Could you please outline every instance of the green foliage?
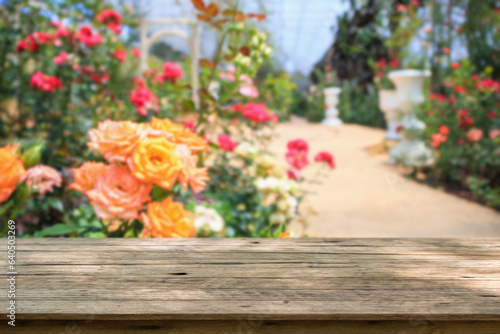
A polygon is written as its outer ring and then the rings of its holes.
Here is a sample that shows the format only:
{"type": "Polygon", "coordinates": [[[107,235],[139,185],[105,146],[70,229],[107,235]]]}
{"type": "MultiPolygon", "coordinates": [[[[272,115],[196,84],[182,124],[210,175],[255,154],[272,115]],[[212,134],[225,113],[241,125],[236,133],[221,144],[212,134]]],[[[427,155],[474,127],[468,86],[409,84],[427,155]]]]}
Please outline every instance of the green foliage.
{"type": "Polygon", "coordinates": [[[310,122],[316,123],[320,122],[324,119],[325,113],[325,108],[324,95],[322,90],[317,87],[314,87],[307,96],[307,111],[305,115],[306,119],[310,122]]]}
{"type": "Polygon", "coordinates": [[[361,87],[354,85],[348,83],[350,82],[344,82],[342,92],[340,95],[340,99],[338,109],[340,113],[340,118],[347,123],[355,123],[375,127],[385,128],[385,119],[383,114],[378,107],[378,92],[372,86],[366,93],[361,87]]]}
{"type": "Polygon", "coordinates": [[[326,87],[330,85],[330,82],[327,82],[327,75],[320,70],[315,68],[314,74],[317,80],[317,85],[311,86],[307,95],[306,99],[306,103],[307,111],[305,115],[307,120],[314,123],[319,122],[324,119],[325,111],[325,99],[323,91],[326,87]]]}
{"type": "Polygon", "coordinates": [[[270,74],[265,78],[263,83],[258,86],[261,97],[265,99],[267,107],[274,111],[278,116],[280,120],[285,120],[289,118],[290,109],[293,102],[294,102],[293,95],[297,88],[296,84],[291,79],[289,74],[285,72],[280,72],[282,73],[270,74]]]}

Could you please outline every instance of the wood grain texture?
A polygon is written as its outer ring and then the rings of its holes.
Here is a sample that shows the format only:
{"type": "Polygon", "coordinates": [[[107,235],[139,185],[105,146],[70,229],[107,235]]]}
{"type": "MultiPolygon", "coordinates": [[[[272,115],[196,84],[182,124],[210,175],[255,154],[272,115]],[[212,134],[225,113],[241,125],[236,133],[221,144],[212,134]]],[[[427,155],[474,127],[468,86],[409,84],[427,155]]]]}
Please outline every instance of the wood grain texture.
{"type": "MultiPolygon", "coordinates": [[[[372,325],[373,333],[382,333],[388,324],[407,326],[416,319],[438,326],[435,333],[463,333],[449,330],[461,321],[468,326],[483,326],[479,333],[499,333],[491,328],[500,324],[500,240],[416,239],[177,239],[17,239],[17,291],[18,319],[39,327],[43,320],[60,321],[53,326],[65,324],[69,321],[82,321],[89,328],[112,320],[124,327],[121,333],[133,333],[133,326],[141,326],[140,321],[161,321],[158,326],[175,327],[171,321],[197,320],[197,326],[204,328],[203,322],[215,321],[233,328],[240,319],[258,319],[263,324],[256,333],[272,333],[273,326],[285,326],[282,332],[302,333],[319,319],[330,326],[355,322],[372,325]],[[305,327],[303,331],[285,331],[293,323],[305,327]]],[[[6,305],[6,252],[1,253],[0,288],[0,305],[6,305]]],[[[6,251],[6,239],[0,239],[0,247],[6,251]]],[[[5,318],[6,307],[0,307],[0,314],[5,318]]],[[[346,330],[338,333],[366,333],[346,330]]],[[[166,333],[189,333],[185,331],[166,331],[166,333]]],[[[191,332],[205,333],[192,327],[191,332]]]]}
{"type": "Polygon", "coordinates": [[[14,332],[18,334],[46,333],[113,334],[117,333],[122,334],[154,334],[158,333],[171,334],[207,334],[211,333],[224,334],[277,334],[281,333],[292,334],[388,334],[392,333],[405,334],[423,334],[427,333],[438,334],[498,334],[500,330],[500,322],[473,322],[467,321],[445,322],[434,322],[415,318],[407,321],[267,321],[256,318],[243,319],[228,321],[150,321],[146,322],[138,321],[48,321],[44,320],[32,321],[21,321],[14,332]]]}

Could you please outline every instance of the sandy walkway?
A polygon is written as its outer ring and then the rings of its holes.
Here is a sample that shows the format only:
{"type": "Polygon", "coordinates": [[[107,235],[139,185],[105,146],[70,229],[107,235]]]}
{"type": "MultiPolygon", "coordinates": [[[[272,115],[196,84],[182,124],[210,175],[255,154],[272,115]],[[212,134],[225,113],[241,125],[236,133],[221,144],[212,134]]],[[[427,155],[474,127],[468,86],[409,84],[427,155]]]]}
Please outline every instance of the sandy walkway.
{"type": "MultiPolygon", "coordinates": [[[[365,148],[378,144],[383,140],[384,131],[356,125],[345,125],[337,130],[320,125],[307,123],[300,119],[295,119],[290,123],[282,125],[278,130],[279,137],[272,142],[271,149],[282,157],[286,149],[286,142],[291,139],[302,138],[309,142],[312,155],[321,150],[327,150],[333,153],[338,167],[323,182],[315,188],[315,193],[309,196],[307,202],[317,214],[308,218],[309,225],[304,232],[311,237],[500,237],[500,214],[493,210],[404,178],[398,172],[397,168],[387,165],[382,157],[370,155],[365,148]]],[[[310,168],[306,175],[314,173],[316,169],[310,168]]],[[[301,226],[294,226],[294,230],[302,230],[301,226]]]]}

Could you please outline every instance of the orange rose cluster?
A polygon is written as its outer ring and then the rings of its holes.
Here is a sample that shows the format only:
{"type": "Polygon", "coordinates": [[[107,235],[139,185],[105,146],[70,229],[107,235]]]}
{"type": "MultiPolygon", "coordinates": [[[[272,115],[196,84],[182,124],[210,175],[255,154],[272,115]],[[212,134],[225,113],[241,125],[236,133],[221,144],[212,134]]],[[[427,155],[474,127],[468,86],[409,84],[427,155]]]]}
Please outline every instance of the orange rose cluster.
{"type": "Polygon", "coordinates": [[[17,147],[14,145],[9,145],[0,148],[0,162],[1,160],[0,169],[0,203],[5,201],[9,198],[16,188],[18,183],[24,175],[25,175],[26,171],[22,162],[16,152],[17,147]]]}
{"type": "Polygon", "coordinates": [[[87,162],[78,168],[73,169],[74,181],[69,187],[87,195],[98,217],[102,219],[141,219],[145,227],[141,237],[191,237],[195,231],[193,224],[182,204],[169,198],[161,202],[151,202],[150,193],[155,185],[164,189],[171,190],[174,185],[178,183],[186,190],[190,187],[194,193],[202,191],[209,179],[207,169],[198,167],[198,153],[208,151],[208,142],[188,128],[165,119],[153,118],[150,123],[136,123],[128,121],[116,121],[106,120],[100,123],[97,128],[89,131],[89,148],[102,154],[109,163],[87,162]],[[142,212],[147,203],[147,211],[142,212]]]}

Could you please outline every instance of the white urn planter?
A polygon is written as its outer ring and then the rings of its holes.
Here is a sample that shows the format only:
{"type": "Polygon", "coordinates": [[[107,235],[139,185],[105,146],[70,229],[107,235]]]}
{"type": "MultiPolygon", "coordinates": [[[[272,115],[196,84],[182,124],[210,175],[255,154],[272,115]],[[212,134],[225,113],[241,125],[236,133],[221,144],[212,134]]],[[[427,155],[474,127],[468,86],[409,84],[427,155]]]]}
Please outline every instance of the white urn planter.
{"type": "Polygon", "coordinates": [[[209,92],[216,101],[220,100],[219,99],[219,97],[220,87],[221,87],[219,82],[215,81],[211,81],[209,84],[208,90],[209,92]]]}
{"type": "Polygon", "coordinates": [[[425,129],[426,124],[416,118],[413,108],[425,101],[423,90],[423,83],[426,77],[430,77],[430,72],[410,69],[390,72],[388,76],[396,87],[397,102],[400,110],[404,115],[402,123],[403,129],[403,137],[400,143],[389,152],[389,163],[394,164],[401,164],[413,167],[420,167],[432,165],[435,162],[432,150],[426,146],[420,137],[425,129]]]}
{"type": "Polygon", "coordinates": [[[325,118],[321,123],[328,126],[340,126],[344,123],[338,118],[339,112],[337,107],[339,100],[339,95],[342,91],[341,88],[335,87],[330,87],[323,90],[324,93],[326,109],[325,114],[325,118]]]}
{"type": "Polygon", "coordinates": [[[380,110],[384,113],[386,119],[387,127],[386,135],[386,139],[391,140],[401,140],[402,138],[401,134],[398,131],[398,129],[402,124],[400,120],[400,115],[398,103],[397,92],[396,90],[379,90],[379,106],[380,110]]]}

